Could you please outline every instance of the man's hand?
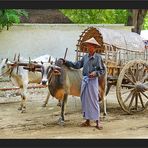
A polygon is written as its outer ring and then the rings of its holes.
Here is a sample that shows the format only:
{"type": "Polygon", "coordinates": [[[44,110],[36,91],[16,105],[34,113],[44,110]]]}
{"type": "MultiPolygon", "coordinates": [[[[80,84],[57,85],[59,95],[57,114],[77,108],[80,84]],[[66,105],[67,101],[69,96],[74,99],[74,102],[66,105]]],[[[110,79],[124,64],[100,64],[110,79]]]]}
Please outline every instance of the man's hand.
{"type": "Polygon", "coordinates": [[[98,76],[97,75],[95,71],[94,71],[90,73],[89,76],[91,78],[98,76]]]}

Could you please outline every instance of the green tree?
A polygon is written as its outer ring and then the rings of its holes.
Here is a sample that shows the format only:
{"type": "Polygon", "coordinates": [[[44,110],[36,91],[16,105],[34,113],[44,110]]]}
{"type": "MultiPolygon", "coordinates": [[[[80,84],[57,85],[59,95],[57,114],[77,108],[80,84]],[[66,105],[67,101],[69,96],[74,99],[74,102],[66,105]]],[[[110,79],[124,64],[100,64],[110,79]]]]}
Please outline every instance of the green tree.
{"type": "Polygon", "coordinates": [[[25,16],[27,17],[28,15],[26,11],[19,9],[15,10],[17,9],[0,9],[0,30],[1,30],[6,26],[8,31],[9,27],[13,25],[13,23],[17,23],[16,24],[20,23],[20,18],[21,16],[25,16]]]}
{"type": "Polygon", "coordinates": [[[101,24],[107,23],[109,24],[126,23],[128,13],[127,10],[115,9],[65,9],[67,10],[63,9],[60,11],[69,18],[72,22],[76,23],[80,23],[101,24]]]}
{"type": "Polygon", "coordinates": [[[71,21],[75,23],[98,24],[123,24],[127,25],[134,26],[133,30],[131,31],[135,32],[140,33],[141,29],[147,29],[148,23],[148,17],[146,17],[147,11],[146,9],[128,9],[130,10],[124,9],[70,9],[64,10],[62,8],[61,12],[68,17],[71,21]]]}
{"type": "Polygon", "coordinates": [[[145,17],[144,22],[143,28],[146,30],[148,30],[148,12],[145,17]]]}
{"type": "Polygon", "coordinates": [[[139,35],[141,31],[144,27],[143,28],[145,21],[144,20],[146,16],[147,12],[147,9],[129,9],[128,12],[128,18],[127,25],[134,26],[134,29],[133,27],[132,31],[138,33],[139,35]]]}

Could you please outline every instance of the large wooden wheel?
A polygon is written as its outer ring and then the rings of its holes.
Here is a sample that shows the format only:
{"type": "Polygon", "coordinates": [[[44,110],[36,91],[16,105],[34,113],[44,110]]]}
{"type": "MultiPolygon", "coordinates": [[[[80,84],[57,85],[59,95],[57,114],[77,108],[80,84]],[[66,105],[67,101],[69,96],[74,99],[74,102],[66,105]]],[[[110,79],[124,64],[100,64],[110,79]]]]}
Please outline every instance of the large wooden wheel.
{"type": "Polygon", "coordinates": [[[126,64],[121,71],[117,81],[116,89],[116,93],[118,101],[122,109],[129,114],[137,113],[146,109],[148,105],[148,62],[140,60],[135,60],[126,64]]]}

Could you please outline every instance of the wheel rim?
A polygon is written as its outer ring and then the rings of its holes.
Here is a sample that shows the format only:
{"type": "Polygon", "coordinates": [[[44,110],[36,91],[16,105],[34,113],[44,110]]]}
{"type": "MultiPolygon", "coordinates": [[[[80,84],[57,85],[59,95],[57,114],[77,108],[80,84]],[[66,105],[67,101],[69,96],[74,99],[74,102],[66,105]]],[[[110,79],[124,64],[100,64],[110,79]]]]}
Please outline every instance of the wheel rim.
{"type": "Polygon", "coordinates": [[[125,65],[120,74],[117,82],[116,91],[118,101],[123,110],[130,114],[136,113],[142,111],[146,109],[148,105],[148,83],[147,79],[148,75],[148,63],[147,63],[144,61],[132,61],[125,65]]]}

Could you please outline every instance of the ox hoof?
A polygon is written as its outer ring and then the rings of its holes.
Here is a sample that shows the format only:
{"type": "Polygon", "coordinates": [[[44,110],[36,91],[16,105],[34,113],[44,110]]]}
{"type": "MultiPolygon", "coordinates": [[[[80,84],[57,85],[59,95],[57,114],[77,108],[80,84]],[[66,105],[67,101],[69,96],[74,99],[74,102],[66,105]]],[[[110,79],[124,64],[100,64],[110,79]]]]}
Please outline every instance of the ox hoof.
{"type": "Polygon", "coordinates": [[[66,123],[62,120],[59,124],[60,126],[64,126],[65,124],[66,123]]]}
{"type": "Polygon", "coordinates": [[[22,110],[22,107],[19,107],[18,110],[22,110]]]}
{"type": "Polygon", "coordinates": [[[21,111],[21,113],[26,113],[26,107],[23,107],[21,111]]]}
{"type": "Polygon", "coordinates": [[[21,113],[26,113],[26,110],[24,109],[22,109],[21,113]]]}
{"type": "Polygon", "coordinates": [[[61,116],[58,120],[58,124],[61,126],[64,126],[65,123],[64,120],[62,120],[61,116]]]}
{"type": "Polygon", "coordinates": [[[42,107],[46,107],[46,104],[43,104],[42,107]]]}
{"type": "Polygon", "coordinates": [[[62,120],[62,118],[60,117],[57,122],[60,123],[62,120]]]}
{"type": "Polygon", "coordinates": [[[103,115],[105,118],[108,114],[107,113],[103,113],[103,115]]]}
{"type": "Polygon", "coordinates": [[[63,126],[65,125],[65,122],[62,120],[58,122],[58,125],[63,126]]]}
{"type": "Polygon", "coordinates": [[[57,106],[61,107],[61,103],[59,103],[61,102],[57,103],[57,106]]]}

